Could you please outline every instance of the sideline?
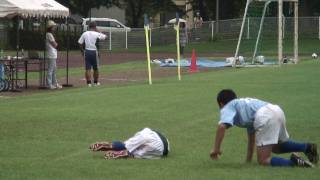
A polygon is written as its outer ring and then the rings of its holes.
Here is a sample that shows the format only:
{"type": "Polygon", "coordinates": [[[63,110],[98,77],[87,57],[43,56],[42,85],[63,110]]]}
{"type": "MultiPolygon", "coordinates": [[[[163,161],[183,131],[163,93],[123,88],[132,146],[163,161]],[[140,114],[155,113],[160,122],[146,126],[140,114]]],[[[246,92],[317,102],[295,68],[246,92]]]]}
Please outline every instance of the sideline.
{"type": "Polygon", "coordinates": [[[12,97],[9,96],[0,96],[0,99],[8,99],[12,97]]]}

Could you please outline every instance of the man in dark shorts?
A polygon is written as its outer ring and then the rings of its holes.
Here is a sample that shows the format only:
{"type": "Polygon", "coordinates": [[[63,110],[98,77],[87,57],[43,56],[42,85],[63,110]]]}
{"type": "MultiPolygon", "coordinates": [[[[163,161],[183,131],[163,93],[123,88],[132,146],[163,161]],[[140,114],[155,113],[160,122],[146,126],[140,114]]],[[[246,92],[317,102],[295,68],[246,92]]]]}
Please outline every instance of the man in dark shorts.
{"type": "Polygon", "coordinates": [[[96,27],[96,23],[97,22],[93,21],[89,23],[89,30],[83,33],[79,39],[78,42],[80,46],[81,51],[84,53],[85,61],[85,70],[86,68],[85,76],[87,83],[88,87],[92,87],[91,76],[91,69],[93,69],[94,86],[98,86],[101,84],[98,80],[99,76],[98,67],[98,54],[96,45],[97,39],[102,40],[106,39],[106,35],[99,32],[96,27]]]}

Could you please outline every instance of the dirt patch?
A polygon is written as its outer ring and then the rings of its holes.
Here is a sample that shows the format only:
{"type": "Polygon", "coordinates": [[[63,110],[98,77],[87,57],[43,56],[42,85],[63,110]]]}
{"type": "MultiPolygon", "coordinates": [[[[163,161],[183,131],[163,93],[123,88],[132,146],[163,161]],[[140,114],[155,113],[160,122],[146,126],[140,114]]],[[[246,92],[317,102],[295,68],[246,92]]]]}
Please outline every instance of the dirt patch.
{"type": "MultiPolygon", "coordinates": [[[[112,86],[123,85],[133,83],[148,83],[148,74],[147,70],[134,70],[132,71],[123,71],[108,73],[101,73],[99,80],[103,86],[112,86]]],[[[100,64],[103,65],[121,64],[122,63],[136,61],[143,61],[147,58],[145,53],[104,53],[100,58],[100,64]]],[[[15,92],[10,91],[8,92],[1,92],[0,97],[4,98],[5,97],[16,96],[29,95],[34,93],[51,92],[52,90],[47,89],[39,88],[39,79],[33,79],[28,81],[28,87],[26,90],[24,87],[16,89],[19,91],[15,92]]],[[[152,75],[154,80],[165,77],[176,76],[177,70],[173,67],[158,67],[152,69],[152,75]]],[[[84,67],[84,62],[83,58],[80,54],[76,55],[69,56],[69,68],[80,67],[84,67]]],[[[69,84],[73,84],[72,88],[86,87],[86,82],[83,76],[73,76],[69,78],[69,84]]],[[[172,53],[153,53],[151,59],[169,58],[174,58],[176,54],[172,53]]],[[[57,64],[59,69],[65,68],[67,63],[66,62],[67,58],[63,56],[60,56],[57,64]]],[[[201,54],[201,56],[206,57],[223,56],[223,54],[208,53],[204,54],[201,54]]],[[[58,80],[60,84],[66,84],[66,78],[64,77],[58,80]]],[[[202,68],[201,72],[211,71],[215,69],[212,68],[202,68]]],[[[188,68],[182,68],[182,74],[188,74],[188,68]]],[[[70,88],[63,88],[62,90],[70,88]]],[[[187,58],[190,55],[186,55],[187,58]]]]}

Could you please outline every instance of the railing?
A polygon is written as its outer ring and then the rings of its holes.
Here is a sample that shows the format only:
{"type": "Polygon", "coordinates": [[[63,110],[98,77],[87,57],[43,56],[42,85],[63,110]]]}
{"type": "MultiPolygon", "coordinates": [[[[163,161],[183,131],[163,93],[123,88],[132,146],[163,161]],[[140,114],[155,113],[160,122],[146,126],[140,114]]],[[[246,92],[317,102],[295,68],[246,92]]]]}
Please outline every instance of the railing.
{"type": "MultiPolygon", "coordinates": [[[[187,29],[188,39],[188,43],[196,42],[200,42],[216,40],[234,40],[238,38],[240,30],[242,19],[228,19],[230,20],[210,21],[204,22],[200,28],[195,28],[187,29]]],[[[100,49],[107,50],[112,50],[115,48],[120,48],[127,49],[139,47],[145,47],[145,33],[143,28],[131,28],[131,31],[113,32],[107,32],[108,37],[106,40],[99,42],[100,49]]],[[[150,29],[150,46],[164,46],[175,43],[176,35],[172,25],[169,25],[150,29]]],[[[320,17],[299,17],[299,38],[320,39],[320,17]]],[[[277,37],[277,17],[266,17],[261,37],[264,39],[276,39],[277,37]]],[[[261,18],[251,17],[246,19],[246,25],[244,31],[244,39],[256,39],[261,18]]],[[[293,38],[294,19],[290,17],[284,18],[284,38],[293,38]]],[[[77,45],[76,39],[82,34],[82,29],[80,25],[70,25],[70,34],[73,38],[71,40],[76,42],[70,42],[74,45],[73,48],[77,48],[76,43],[77,45]]],[[[11,43],[8,37],[8,30],[3,27],[0,22],[0,48],[3,48],[6,44],[11,43]]],[[[67,27],[64,25],[60,25],[57,31],[64,36],[68,33],[60,33],[66,31],[67,27]]],[[[58,40],[66,38],[58,38],[58,40]]],[[[11,45],[11,47],[15,47],[15,45],[11,45]]]]}

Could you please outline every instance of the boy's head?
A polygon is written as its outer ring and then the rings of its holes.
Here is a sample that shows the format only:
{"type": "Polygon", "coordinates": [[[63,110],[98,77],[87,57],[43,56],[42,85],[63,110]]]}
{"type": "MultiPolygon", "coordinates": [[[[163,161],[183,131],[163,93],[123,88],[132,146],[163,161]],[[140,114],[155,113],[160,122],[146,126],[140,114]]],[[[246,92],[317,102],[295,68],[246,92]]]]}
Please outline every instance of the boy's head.
{"type": "Polygon", "coordinates": [[[95,21],[91,21],[89,24],[89,29],[94,30],[95,30],[97,25],[95,21]]]}
{"type": "Polygon", "coordinates": [[[228,102],[232,101],[232,100],[237,98],[237,96],[233,90],[229,89],[224,89],[220,91],[217,96],[217,102],[220,108],[224,108],[222,107],[228,103],[228,102]]]}

